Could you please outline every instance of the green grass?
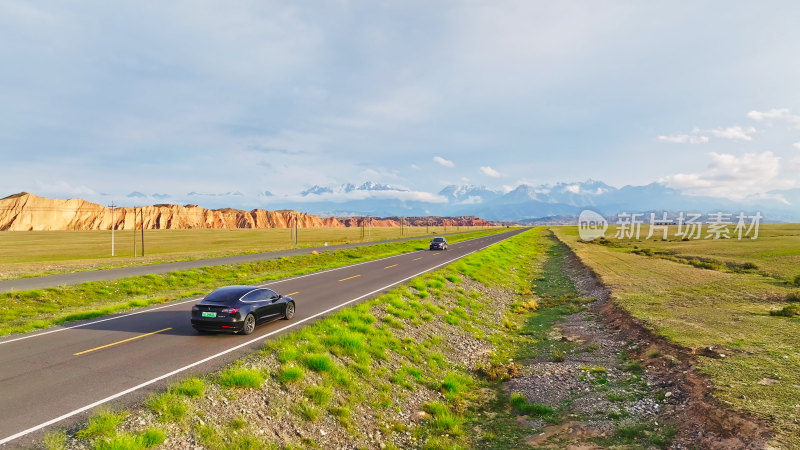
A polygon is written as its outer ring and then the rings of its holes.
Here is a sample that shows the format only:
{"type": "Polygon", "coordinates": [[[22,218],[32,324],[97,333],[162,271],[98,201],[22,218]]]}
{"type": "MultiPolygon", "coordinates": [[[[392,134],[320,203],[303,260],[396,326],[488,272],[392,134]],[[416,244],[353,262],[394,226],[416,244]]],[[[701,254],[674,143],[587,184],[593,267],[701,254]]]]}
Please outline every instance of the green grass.
{"type": "Polygon", "coordinates": [[[224,387],[253,388],[258,388],[262,386],[265,380],[265,377],[263,372],[259,370],[242,368],[229,368],[222,372],[219,377],[219,383],[224,387]]]}
{"type": "Polygon", "coordinates": [[[90,417],[86,426],[75,434],[77,438],[91,438],[101,436],[108,436],[114,434],[121,423],[128,415],[128,411],[116,412],[105,410],[100,410],[90,417]]]}
{"type": "Polygon", "coordinates": [[[764,420],[777,435],[772,445],[779,447],[800,447],[800,425],[796,421],[800,392],[796,387],[800,382],[800,322],[795,315],[794,303],[785,304],[796,287],[792,284],[800,263],[799,226],[795,224],[763,225],[757,240],[648,241],[647,246],[653,248],[653,256],[631,253],[632,246],[644,243],[610,241],[606,246],[579,242],[575,227],[554,227],[554,232],[575,251],[582,261],[591,267],[615,294],[616,302],[659,334],[688,349],[713,348],[727,357],[723,358],[698,357],[698,367],[714,384],[714,396],[727,406],[764,420]],[[658,255],[667,251],[674,255],[701,255],[705,258],[721,262],[725,267],[713,270],[698,267],[658,255]],[[751,262],[760,268],[757,272],[728,270],[728,261],[740,264],[751,262]],[[772,384],[758,382],[765,378],[779,381],[772,384]]]}
{"type": "Polygon", "coordinates": [[[295,408],[296,412],[305,420],[313,422],[318,420],[322,412],[320,409],[306,402],[302,402],[297,404],[295,408]]]}
{"type": "Polygon", "coordinates": [[[523,414],[533,417],[551,417],[556,413],[552,408],[548,406],[530,402],[527,401],[523,394],[517,393],[512,393],[509,399],[511,404],[519,411],[523,414]]]}
{"type": "MultiPolygon", "coordinates": [[[[332,314],[296,331],[266,342],[263,349],[228,369],[202,378],[185,380],[170,387],[163,395],[171,395],[187,403],[186,415],[169,423],[170,433],[183,436],[190,435],[203,447],[213,449],[238,448],[237,440],[249,428],[234,425],[240,414],[237,400],[249,394],[224,387],[248,385],[239,371],[253,371],[258,375],[273,372],[276,382],[261,381],[261,395],[270,400],[254,411],[296,423],[300,434],[320,426],[314,423],[335,424],[366,446],[362,429],[377,426],[387,435],[409,432],[426,448],[471,448],[478,438],[470,432],[472,422],[484,404],[488,382],[467,369],[452,353],[445,332],[498,337],[491,343],[507,348],[502,326],[483,317],[481,311],[495,306],[495,299],[475,290],[453,285],[451,278],[463,283],[469,276],[456,268],[448,267],[437,272],[421,276],[410,283],[428,291],[431,299],[419,300],[411,288],[400,286],[382,296],[332,314]],[[388,418],[398,409],[407,406],[412,390],[424,392],[423,398],[440,398],[421,407],[429,415],[417,426],[407,427],[388,418]],[[433,334],[419,338],[414,329],[430,326],[435,325],[433,334]],[[393,327],[378,318],[386,316],[402,321],[403,327],[393,327]],[[445,314],[457,318],[460,326],[451,327],[444,322],[445,314]],[[428,323],[419,319],[422,313],[429,316],[428,323]],[[233,414],[218,414],[219,408],[233,414]],[[386,314],[391,307],[398,315],[386,314]],[[488,329],[478,331],[477,323],[488,329]]],[[[538,239],[538,232],[528,232],[498,244],[467,258],[466,270],[471,271],[473,257],[480,260],[485,271],[499,271],[498,277],[485,278],[490,286],[508,286],[512,295],[530,288],[534,266],[529,260],[541,250],[530,242],[538,239]],[[509,252],[518,257],[508,259],[509,252]]],[[[297,441],[281,441],[280,445],[290,449],[292,445],[310,446],[314,443],[303,436],[297,441]]],[[[508,313],[523,319],[524,313],[508,313]]]]}
{"type": "Polygon", "coordinates": [[[305,372],[301,367],[293,365],[289,365],[281,369],[278,375],[278,379],[281,383],[285,384],[297,382],[303,378],[305,374],[305,372]]]}
{"type": "MultiPolygon", "coordinates": [[[[426,248],[428,240],[414,240],[400,243],[382,243],[359,248],[280,258],[233,265],[215,266],[109,281],[84,283],[76,285],[24,291],[0,293],[0,335],[30,331],[72,321],[94,318],[138,307],[202,295],[220,286],[230,284],[253,284],[390,256],[426,248]]],[[[469,233],[452,237],[453,242],[499,232],[498,230],[469,233]]]]}
{"type": "Polygon", "coordinates": [[[155,447],[161,444],[165,440],[166,435],[162,430],[155,428],[150,428],[139,434],[119,433],[113,436],[95,441],[94,445],[94,449],[99,450],[130,450],[147,449],[155,447]]]}
{"type": "Polygon", "coordinates": [[[329,355],[321,354],[310,354],[304,356],[302,360],[303,364],[309,369],[316,372],[329,372],[333,370],[335,366],[329,355]]]}
{"type": "Polygon", "coordinates": [[[320,406],[324,406],[330,399],[332,394],[330,389],[328,388],[316,386],[308,386],[305,391],[305,395],[310,401],[316,405],[320,406]]]}
{"type": "Polygon", "coordinates": [[[188,405],[182,396],[169,391],[161,394],[154,394],[147,400],[146,405],[157,414],[160,421],[165,422],[178,422],[186,416],[188,409],[188,405]]]}
{"type": "Polygon", "coordinates": [[[190,378],[181,382],[176,386],[173,389],[176,393],[190,397],[198,397],[202,396],[205,392],[206,386],[203,380],[196,378],[190,378]]]}

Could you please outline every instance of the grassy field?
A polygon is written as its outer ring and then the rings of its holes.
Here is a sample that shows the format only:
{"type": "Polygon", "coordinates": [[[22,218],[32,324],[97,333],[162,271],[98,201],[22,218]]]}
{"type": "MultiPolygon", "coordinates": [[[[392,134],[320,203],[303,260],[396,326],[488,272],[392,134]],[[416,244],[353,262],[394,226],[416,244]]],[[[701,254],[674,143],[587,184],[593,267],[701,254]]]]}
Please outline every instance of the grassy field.
{"type": "MultiPolygon", "coordinates": [[[[127,309],[199,295],[226,284],[251,284],[360,262],[427,248],[429,240],[421,239],[396,243],[379,243],[369,246],[310,254],[232,265],[211,266],[202,268],[107,281],[82,283],[78,285],[34,290],[0,293],[0,335],[48,327],[55,324],[107,315],[127,309]]],[[[448,237],[448,241],[455,242],[505,231],[504,227],[489,230],[466,233],[448,237]]]]}
{"type": "Polygon", "coordinates": [[[526,405],[508,398],[497,400],[496,380],[485,379],[464,361],[464,350],[453,345],[460,342],[488,349],[494,369],[509,364],[506,358],[531,338],[510,332],[511,323],[521,324],[537,305],[532,301],[531,282],[540,250],[538,230],[533,230],[498,244],[430,274],[418,277],[378,298],[347,308],[300,330],[267,342],[262,351],[207,376],[179,380],[132,410],[99,409],[77,433],[50,432],[42,442],[48,448],[150,448],[168,440],[171,446],[198,445],[211,449],[296,448],[343,446],[402,448],[473,448],[480,442],[492,442],[497,427],[483,428],[488,420],[502,420],[504,444],[498,448],[520,448],[525,430],[514,419],[526,405]]]}
{"type": "Polygon", "coordinates": [[[141,257],[141,231],[136,236],[136,257],[134,258],[134,233],[130,231],[117,231],[114,235],[115,256],[111,257],[111,231],[32,231],[0,232],[0,279],[16,278],[26,276],[83,270],[89,270],[243,254],[309,247],[357,242],[367,242],[444,233],[476,231],[485,227],[432,227],[403,227],[402,236],[400,228],[378,227],[365,227],[363,239],[361,228],[301,228],[298,232],[298,244],[294,242],[294,229],[207,229],[185,230],[146,230],[144,235],[145,241],[145,257],[141,257]]]}
{"type": "MultiPolygon", "coordinates": [[[[595,271],[613,292],[618,304],[643,321],[657,333],[684,347],[701,350],[711,348],[717,357],[698,356],[700,370],[709,376],[715,386],[714,395],[725,404],[735,409],[765,420],[776,433],[774,444],[782,448],[800,448],[800,321],[798,303],[800,296],[800,225],[763,225],[758,240],[669,240],[631,241],[610,239],[588,243],[579,241],[576,227],[553,227],[555,234],[570,246],[581,259],[595,271]],[[788,310],[788,317],[774,314],[788,310]]],[[[615,235],[612,228],[606,235],[615,235]]]]}

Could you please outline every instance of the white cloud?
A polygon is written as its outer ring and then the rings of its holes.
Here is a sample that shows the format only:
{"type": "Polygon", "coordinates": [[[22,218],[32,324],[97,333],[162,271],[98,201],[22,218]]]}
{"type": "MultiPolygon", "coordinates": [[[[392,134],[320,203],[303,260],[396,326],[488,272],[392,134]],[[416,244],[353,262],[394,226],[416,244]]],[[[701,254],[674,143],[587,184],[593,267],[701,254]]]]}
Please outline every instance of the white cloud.
{"type": "Polygon", "coordinates": [[[439,156],[435,156],[434,158],[433,156],[433,161],[445,167],[451,167],[449,168],[455,167],[455,165],[453,161],[445,159],[439,156]]]}
{"type": "Polygon", "coordinates": [[[411,164],[410,167],[411,168],[415,170],[420,170],[420,167],[419,166],[415,164],[411,164]]]}
{"type": "Polygon", "coordinates": [[[690,194],[737,199],[766,192],[773,189],[792,187],[793,182],[780,179],[780,164],[781,158],[768,151],[761,153],[746,153],[740,156],[710,152],[711,161],[706,171],[699,173],[680,173],[662,178],[658,181],[664,183],[670,187],[685,191],[690,194]]]}
{"type": "Polygon", "coordinates": [[[47,181],[37,180],[36,183],[38,187],[37,195],[51,196],[57,198],[63,198],[65,195],[70,196],[79,196],[89,198],[96,198],[101,195],[95,190],[84,185],[74,185],[66,181],[47,181]]]}
{"type": "Polygon", "coordinates": [[[485,175],[495,178],[497,178],[501,177],[501,174],[490,166],[481,166],[480,169],[485,175]]]}
{"type": "Polygon", "coordinates": [[[753,139],[750,135],[756,132],[756,129],[752,127],[744,128],[737,126],[732,126],[732,127],[713,129],[707,131],[713,135],[713,136],[726,139],[737,140],[745,140],[749,141],[753,139]]]}
{"type": "Polygon", "coordinates": [[[749,112],[746,117],[759,122],[787,122],[796,126],[800,126],[800,116],[792,114],[788,108],[783,108],[779,109],[772,109],[768,111],[758,111],[754,110],[749,112]]]}
{"type": "Polygon", "coordinates": [[[793,144],[793,148],[794,147],[799,150],[800,150],[800,142],[797,142],[793,144]]]}
{"type": "Polygon", "coordinates": [[[658,136],[658,141],[663,142],[682,144],[704,144],[709,142],[709,138],[705,136],[701,136],[684,134],[679,135],[665,136],[658,136]]]}
{"type": "Polygon", "coordinates": [[[580,186],[578,185],[569,185],[565,187],[565,190],[571,193],[575,194],[579,194],[580,192],[580,186]]]}

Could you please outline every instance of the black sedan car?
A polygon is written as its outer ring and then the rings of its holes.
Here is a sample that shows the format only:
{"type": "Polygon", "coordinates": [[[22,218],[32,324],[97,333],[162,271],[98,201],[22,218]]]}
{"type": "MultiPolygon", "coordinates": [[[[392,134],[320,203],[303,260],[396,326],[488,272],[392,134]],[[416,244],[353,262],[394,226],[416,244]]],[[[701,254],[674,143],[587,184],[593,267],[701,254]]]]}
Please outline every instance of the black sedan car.
{"type": "Polygon", "coordinates": [[[291,319],[295,312],[295,301],[290,297],[281,295],[270,289],[255,286],[235,285],[220,288],[205,296],[203,300],[192,308],[191,323],[194,328],[201,332],[229,332],[250,335],[258,324],[278,318],[291,319]]]}
{"type": "Polygon", "coordinates": [[[443,237],[435,237],[430,243],[430,250],[447,250],[447,242],[445,238],[443,237]]]}

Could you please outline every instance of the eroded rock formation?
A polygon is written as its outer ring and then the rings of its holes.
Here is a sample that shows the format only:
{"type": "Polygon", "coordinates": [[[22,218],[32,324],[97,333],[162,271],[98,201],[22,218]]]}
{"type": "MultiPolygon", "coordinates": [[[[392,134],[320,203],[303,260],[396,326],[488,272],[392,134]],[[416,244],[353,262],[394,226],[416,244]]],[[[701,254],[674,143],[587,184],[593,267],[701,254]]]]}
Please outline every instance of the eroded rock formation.
{"type": "MultiPolygon", "coordinates": [[[[339,219],[333,217],[325,218],[292,210],[281,210],[271,211],[260,209],[249,211],[228,208],[212,210],[193,205],[159,204],[137,208],[125,207],[111,208],[79,199],[50,199],[23,192],[0,199],[0,231],[94,230],[109,230],[113,227],[118,230],[140,229],[143,223],[145,229],[247,228],[285,228],[297,226],[301,228],[370,226],[375,227],[399,227],[401,218],[352,217],[339,219]]],[[[477,217],[403,217],[404,226],[487,226],[492,224],[477,217]]]]}

